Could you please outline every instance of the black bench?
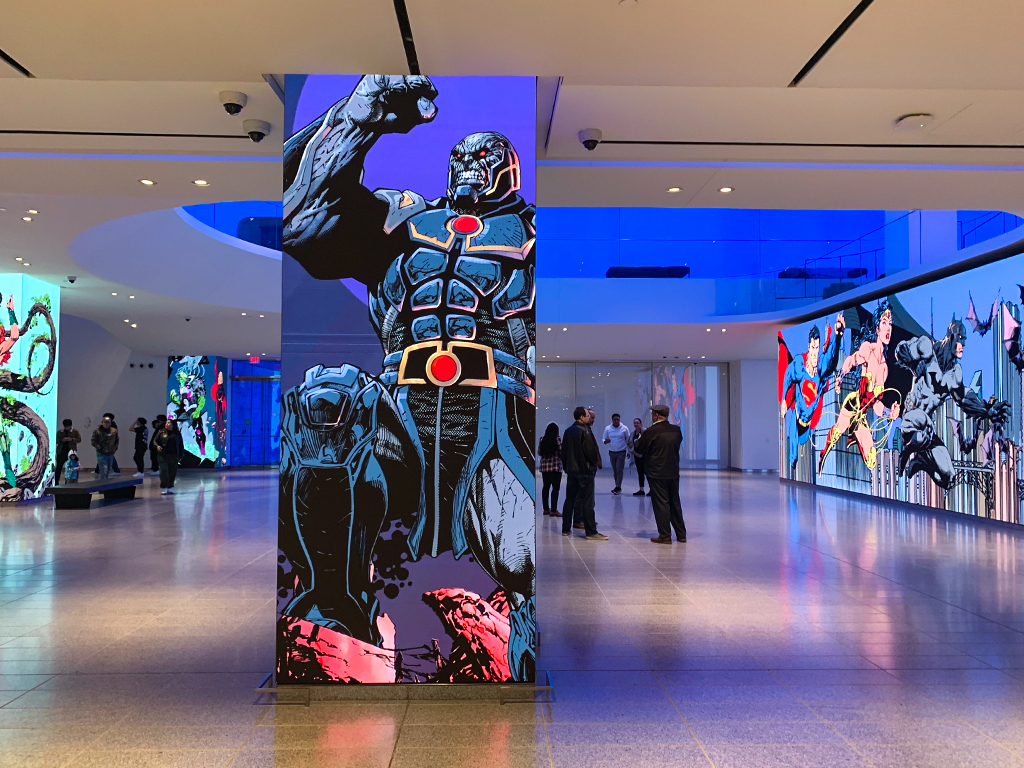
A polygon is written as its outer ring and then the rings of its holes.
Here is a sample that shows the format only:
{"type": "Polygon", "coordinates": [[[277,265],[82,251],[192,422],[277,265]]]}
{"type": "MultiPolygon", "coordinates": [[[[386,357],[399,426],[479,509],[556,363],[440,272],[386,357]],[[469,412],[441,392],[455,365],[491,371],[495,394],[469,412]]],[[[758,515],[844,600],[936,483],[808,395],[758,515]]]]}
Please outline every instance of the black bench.
{"type": "Polygon", "coordinates": [[[43,495],[53,495],[56,509],[87,509],[91,506],[92,493],[102,492],[105,499],[135,499],[136,486],[142,485],[143,479],[131,477],[126,479],[110,478],[49,487],[44,490],[43,495]]]}

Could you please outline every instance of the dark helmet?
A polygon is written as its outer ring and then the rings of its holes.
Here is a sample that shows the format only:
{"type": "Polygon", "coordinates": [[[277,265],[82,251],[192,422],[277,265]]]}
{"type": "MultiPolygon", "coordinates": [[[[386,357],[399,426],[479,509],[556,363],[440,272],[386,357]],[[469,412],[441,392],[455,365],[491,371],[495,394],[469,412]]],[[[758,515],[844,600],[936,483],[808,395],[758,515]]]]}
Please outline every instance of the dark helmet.
{"type": "Polygon", "coordinates": [[[459,142],[453,149],[450,157],[448,187],[447,192],[449,198],[464,205],[475,205],[481,203],[502,201],[520,189],[520,165],[518,155],[508,139],[497,132],[472,133],[459,142]]]}

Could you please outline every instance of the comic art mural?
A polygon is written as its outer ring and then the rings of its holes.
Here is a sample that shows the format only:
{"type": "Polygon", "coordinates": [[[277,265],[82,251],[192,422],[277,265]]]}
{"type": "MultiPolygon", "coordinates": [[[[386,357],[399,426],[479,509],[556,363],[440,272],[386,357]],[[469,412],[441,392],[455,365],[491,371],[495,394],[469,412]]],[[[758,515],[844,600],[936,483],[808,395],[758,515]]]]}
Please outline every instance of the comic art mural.
{"type": "Polygon", "coordinates": [[[52,438],[56,431],[57,387],[57,342],[59,330],[59,287],[19,274],[2,274],[0,278],[0,463],[0,502],[14,502],[38,497],[44,488],[53,484],[55,471],[52,438]]]}
{"type": "Polygon", "coordinates": [[[536,631],[534,501],[535,338],[534,205],[535,85],[533,78],[367,76],[287,76],[284,174],[281,454],[277,678],[280,683],[528,682],[534,680],[536,631]]]}
{"type": "Polygon", "coordinates": [[[1019,337],[1024,290],[1019,284],[1024,257],[1014,257],[860,305],[825,318],[786,329],[779,334],[778,386],[781,442],[780,477],[1020,524],[1024,471],[1020,455],[1022,435],[1022,374],[1024,363],[1019,337]]]}
{"type": "Polygon", "coordinates": [[[168,391],[167,416],[175,420],[183,442],[185,452],[181,462],[183,468],[213,468],[227,465],[227,400],[226,375],[228,362],[226,358],[201,356],[181,356],[168,358],[168,391]]]}

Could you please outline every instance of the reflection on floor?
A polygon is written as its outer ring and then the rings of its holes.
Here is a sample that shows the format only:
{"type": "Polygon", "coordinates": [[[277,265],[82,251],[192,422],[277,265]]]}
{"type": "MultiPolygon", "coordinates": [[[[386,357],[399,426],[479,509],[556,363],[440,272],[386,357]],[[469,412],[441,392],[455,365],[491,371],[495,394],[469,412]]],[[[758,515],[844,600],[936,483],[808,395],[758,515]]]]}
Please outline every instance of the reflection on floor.
{"type": "Polygon", "coordinates": [[[160,498],[148,478],[143,501],[61,513],[30,506],[0,509],[0,766],[290,766],[455,767],[574,766],[1024,766],[1023,533],[790,489],[772,479],[723,474],[688,474],[682,483],[690,543],[655,546],[648,498],[610,496],[610,483],[599,477],[598,520],[610,542],[561,538],[559,521],[539,517],[541,668],[549,670],[556,688],[551,705],[411,702],[313,704],[310,708],[253,706],[252,688],[272,665],[276,505],[274,472],[184,475],[174,499],[160,498]]]}

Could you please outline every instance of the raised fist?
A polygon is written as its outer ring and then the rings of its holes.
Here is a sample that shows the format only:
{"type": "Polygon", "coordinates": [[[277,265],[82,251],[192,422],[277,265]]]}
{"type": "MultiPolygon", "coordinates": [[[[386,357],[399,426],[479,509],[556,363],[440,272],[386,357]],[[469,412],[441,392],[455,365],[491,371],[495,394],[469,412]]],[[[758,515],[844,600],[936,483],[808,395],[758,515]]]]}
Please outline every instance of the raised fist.
{"type": "Polygon", "coordinates": [[[416,126],[433,120],[437,113],[437,108],[433,101],[438,94],[430,79],[424,76],[402,76],[368,75],[363,77],[348,99],[344,109],[339,111],[339,118],[343,115],[354,124],[374,133],[406,133],[416,126]]]}

